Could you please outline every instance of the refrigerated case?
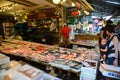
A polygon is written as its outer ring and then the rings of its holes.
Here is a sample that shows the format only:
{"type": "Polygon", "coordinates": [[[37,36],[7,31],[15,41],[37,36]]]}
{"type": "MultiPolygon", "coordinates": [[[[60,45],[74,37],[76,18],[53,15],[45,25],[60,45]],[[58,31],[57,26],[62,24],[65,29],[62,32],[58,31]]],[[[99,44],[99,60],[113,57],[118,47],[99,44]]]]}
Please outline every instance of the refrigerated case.
{"type": "Polygon", "coordinates": [[[37,66],[41,64],[45,67],[43,67],[46,71],[46,67],[49,66],[50,66],[52,70],[53,69],[58,70],[57,75],[58,76],[60,76],[61,79],[65,74],[65,76],[69,76],[71,75],[72,77],[72,73],[76,74],[75,76],[80,78],[79,73],[80,75],[81,69],[82,66],[89,67],[94,67],[96,70],[97,63],[97,59],[98,55],[96,54],[95,49],[91,49],[91,50],[86,48],[82,48],[78,50],[75,50],[64,48],[53,46],[37,43],[30,42],[26,41],[14,40],[3,40],[5,41],[0,48],[0,51],[5,54],[12,57],[13,58],[19,60],[17,59],[25,61],[32,63],[33,63],[34,66],[37,62],[37,66]],[[62,72],[63,73],[59,73],[59,71],[61,72],[62,70],[62,72]],[[63,75],[61,77],[60,74],[61,74],[63,75]]]}

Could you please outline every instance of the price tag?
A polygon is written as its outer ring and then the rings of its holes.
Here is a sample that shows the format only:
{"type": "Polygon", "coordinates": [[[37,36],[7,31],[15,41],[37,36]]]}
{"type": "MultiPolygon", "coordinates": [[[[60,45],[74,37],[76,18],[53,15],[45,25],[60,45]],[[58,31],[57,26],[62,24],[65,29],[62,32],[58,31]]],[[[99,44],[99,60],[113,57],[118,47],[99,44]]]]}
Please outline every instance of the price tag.
{"type": "Polygon", "coordinates": [[[107,75],[106,76],[114,78],[120,79],[120,74],[115,73],[111,72],[107,72],[107,75]]]}

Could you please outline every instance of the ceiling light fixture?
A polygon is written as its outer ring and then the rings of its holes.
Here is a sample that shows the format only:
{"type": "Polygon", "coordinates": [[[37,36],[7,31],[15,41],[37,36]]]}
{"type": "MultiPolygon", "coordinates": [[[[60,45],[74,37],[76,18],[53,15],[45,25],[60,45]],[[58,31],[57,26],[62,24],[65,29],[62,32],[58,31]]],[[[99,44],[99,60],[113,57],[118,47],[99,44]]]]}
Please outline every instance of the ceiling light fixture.
{"type": "Polygon", "coordinates": [[[65,0],[53,0],[53,3],[56,4],[61,4],[67,1],[65,0]]]}
{"type": "Polygon", "coordinates": [[[65,2],[66,2],[66,0],[62,0],[61,3],[61,4],[65,2]]]}
{"type": "Polygon", "coordinates": [[[63,0],[64,3],[66,0],[63,0]]]}
{"type": "Polygon", "coordinates": [[[60,0],[53,0],[54,5],[55,4],[58,4],[62,1],[60,0]]]}
{"type": "Polygon", "coordinates": [[[72,2],[72,6],[75,7],[75,3],[72,2]]]}
{"type": "Polygon", "coordinates": [[[79,11],[78,9],[78,14],[81,15],[80,9],[79,11]]]}
{"type": "Polygon", "coordinates": [[[2,12],[12,9],[14,4],[10,4],[10,5],[1,6],[0,8],[0,12],[2,12]]]}
{"type": "Polygon", "coordinates": [[[2,12],[2,8],[0,8],[0,12],[2,12]]]}
{"type": "Polygon", "coordinates": [[[111,15],[109,16],[102,17],[105,19],[108,20],[113,16],[111,15]]]}
{"type": "Polygon", "coordinates": [[[8,9],[11,9],[12,7],[12,5],[8,5],[8,9]]]}
{"type": "Polygon", "coordinates": [[[84,10],[83,12],[87,15],[91,14],[88,12],[89,11],[84,10]]]}
{"type": "Polygon", "coordinates": [[[107,0],[109,1],[104,1],[106,2],[114,4],[120,5],[120,3],[118,2],[111,1],[107,0]]]}
{"type": "Polygon", "coordinates": [[[1,10],[4,12],[5,10],[6,9],[1,10]]]}

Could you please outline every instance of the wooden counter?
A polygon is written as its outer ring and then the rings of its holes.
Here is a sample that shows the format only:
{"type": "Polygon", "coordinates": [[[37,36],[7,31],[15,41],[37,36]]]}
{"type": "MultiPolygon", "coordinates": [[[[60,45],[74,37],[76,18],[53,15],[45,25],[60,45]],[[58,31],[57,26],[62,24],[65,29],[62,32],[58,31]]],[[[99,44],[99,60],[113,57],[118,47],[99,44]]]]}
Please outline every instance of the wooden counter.
{"type": "Polygon", "coordinates": [[[80,40],[99,40],[99,36],[97,35],[75,35],[75,39],[80,40]]]}

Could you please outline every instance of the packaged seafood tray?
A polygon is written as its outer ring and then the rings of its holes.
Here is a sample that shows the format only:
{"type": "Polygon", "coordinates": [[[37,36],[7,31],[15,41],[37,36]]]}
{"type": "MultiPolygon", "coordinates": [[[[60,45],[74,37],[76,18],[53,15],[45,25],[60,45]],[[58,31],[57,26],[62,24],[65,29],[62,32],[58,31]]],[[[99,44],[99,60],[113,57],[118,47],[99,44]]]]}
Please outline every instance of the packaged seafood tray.
{"type": "Polygon", "coordinates": [[[44,73],[38,77],[32,80],[61,80],[61,79],[54,77],[46,73],[44,73]]]}
{"type": "Polygon", "coordinates": [[[26,64],[24,65],[18,69],[16,71],[21,74],[31,79],[31,80],[44,73],[43,71],[36,68],[28,64],[26,64]]]}
{"type": "Polygon", "coordinates": [[[69,70],[71,68],[67,65],[62,64],[51,62],[49,62],[50,65],[54,67],[60,68],[65,70],[69,70]]]}
{"type": "Polygon", "coordinates": [[[10,62],[10,58],[7,56],[1,53],[0,54],[0,65],[5,64],[10,62]]]}
{"type": "Polygon", "coordinates": [[[5,70],[0,73],[0,80],[17,80],[15,79],[20,80],[61,80],[48,74],[44,72],[43,71],[36,68],[27,64],[26,64],[22,66],[17,69],[13,69],[5,70]]]}
{"type": "Polygon", "coordinates": [[[82,67],[82,63],[81,62],[73,61],[72,62],[70,65],[70,67],[76,69],[80,69],[82,67]]]}
{"type": "Polygon", "coordinates": [[[85,59],[85,61],[83,63],[84,66],[89,67],[96,67],[97,65],[97,61],[95,60],[85,59]],[[88,64],[88,65],[87,66],[87,64],[88,64]]]}
{"type": "Polygon", "coordinates": [[[11,61],[10,61],[7,68],[10,69],[16,70],[17,69],[21,67],[22,65],[20,62],[13,60],[11,61]]]}
{"type": "Polygon", "coordinates": [[[17,80],[15,79],[20,80],[32,80],[30,78],[23,75],[12,69],[9,70],[1,72],[0,76],[0,80],[17,80]]]}
{"type": "Polygon", "coordinates": [[[36,68],[28,64],[26,64],[19,69],[17,71],[21,74],[29,78],[31,79],[29,80],[60,80],[60,79],[52,76],[39,69],[36,68]]]}

